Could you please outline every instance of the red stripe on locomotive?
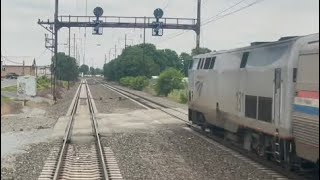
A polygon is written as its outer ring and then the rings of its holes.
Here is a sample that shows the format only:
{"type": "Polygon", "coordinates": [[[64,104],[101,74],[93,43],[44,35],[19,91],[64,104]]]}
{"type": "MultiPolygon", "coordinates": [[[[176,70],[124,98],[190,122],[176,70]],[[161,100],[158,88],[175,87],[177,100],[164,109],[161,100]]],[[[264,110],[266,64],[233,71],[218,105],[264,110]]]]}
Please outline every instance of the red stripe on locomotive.
{"type": "Polygon", "coordinates": [[[319,92],[313,91],[299,91],[298,94],[297,98],[298,97],[304,98],[319,99],[319,92]]]}

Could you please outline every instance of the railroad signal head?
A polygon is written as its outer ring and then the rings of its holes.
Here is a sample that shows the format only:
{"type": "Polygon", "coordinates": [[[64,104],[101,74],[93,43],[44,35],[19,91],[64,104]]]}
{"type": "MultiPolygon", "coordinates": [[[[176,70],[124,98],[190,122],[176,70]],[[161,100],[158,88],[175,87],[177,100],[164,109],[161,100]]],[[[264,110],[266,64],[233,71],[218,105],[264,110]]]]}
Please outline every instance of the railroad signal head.
{"type": "Polygon", "coordinates": [[[153,36],[162,36],[163,34],[163,23],[161,22],[153,22],[152,35],[153,36]]]}
{"type": "Polygon", "coordinates": [[[164,14],[163,10],[159,8],[158,8],[154,10],[154,14],[155,18],[160,19],[158,18],[162,18],[164,14]]]}
{"type": "Polygon", "coordinates": [[[93,12],[96,17],[101,17],[102,16],[104,11],[103,10],[101,7],[96,7],[93,12]]]}

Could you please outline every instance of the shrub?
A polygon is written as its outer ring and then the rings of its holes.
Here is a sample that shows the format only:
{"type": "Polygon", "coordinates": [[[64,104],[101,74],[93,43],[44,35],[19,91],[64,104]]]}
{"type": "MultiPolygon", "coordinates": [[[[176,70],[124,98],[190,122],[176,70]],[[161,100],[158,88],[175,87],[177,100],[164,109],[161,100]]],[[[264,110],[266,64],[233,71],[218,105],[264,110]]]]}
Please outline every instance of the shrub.
{"type": "Polygon", "coordinates": [[[186,104],[188,102],[187,95],[187,91],[186,89],[182,89],[178,90],[176,89],[174,90],[170,93],[168,94],[168,98],[174,101],[179,103],[186,104]]]}
{"type": "Polygon", "coordinates": [[[144,87],[148,86],[149,82],[147,78],[142,76],[137,76],[139,77],[125,77],[120,79],[120,84],[127,87],[137,90],[143,90],[144,87]]]}
{"type": "Polygon", "coordinates": [[[180,103],[186,104],[188,102],[187,91],[183,91],[185,92],[180,93],[180,103]]]}
{"type": "Polygon", "coordinates": [[[46,78],[48,77],[43,76],[37,79],[37,89],[41,91],[42,90],[49,89],[51,84],[50,79],[46,78]]]}
{"type": "Polygon", "coordinates": [[[168,96],[169,93],[175,89],[181,89],[183,88],[183,84],[182,80],[184,76],[183,75],[181,72],[173,68],[169,68],[160,74],[158,81],[157,79],[156,89],[155,89],[158,95],[161,95],[168,96]]]}

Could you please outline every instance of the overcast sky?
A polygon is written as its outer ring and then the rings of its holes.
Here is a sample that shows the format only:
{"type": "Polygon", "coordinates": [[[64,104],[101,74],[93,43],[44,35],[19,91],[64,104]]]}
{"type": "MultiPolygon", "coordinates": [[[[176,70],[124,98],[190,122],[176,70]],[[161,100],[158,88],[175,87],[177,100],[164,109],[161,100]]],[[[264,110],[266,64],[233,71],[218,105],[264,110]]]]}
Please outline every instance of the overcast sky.
{"type": "MultiPolygon", "coordinates": [[[[201,46],[216,50],[229,49],[248,45],[254,41],[269,41],[278,40],[281,36],[301,35],[305,35],[319,32],[319,0],[263,0],[255,5],[211,23],[202,28],[201,42],[201,46]]],[[[45,49],[44,44],[44,36],[45,30],[36,23],[39,18],[43,20],[52,19],[54,11],[54,0],[1,0],[1,49],[2,55],[9,56],[26,56],[35,57],[38,65],[44,65],[50,63],[51,52],[45,49]]],[[[156,8],[164,8],[164,17],[178,17],[195,18],[197,0],[88,0],[88,15],[93,15],[92,10],[97,6],[101,6],[104,10],[104,15],[109,16],[153,16],[153,10],[156,8]]],[[[124,35],[128,34],[129,43],[137,44],[142,42],[142,35],[143,31],[140,29],[104,29],[103,36],[92,36],[92,28],[87,28],[87,32],[86,49],[84,46],[84,29],[74,28],[71,33],[76,33],[78,46],[81,46],[80,50],[83,58],[84,50],[86,50],[86,58],[85,63],[91,66],[99,67],[103,66],[105,54],[109,57],[109,50],[116,45],[121,48],[124,48],[124,35]],[[101,43],[101,47],[96,45],[101,43]]],[[[195,33],[191,31],[176,37],[174,37],[182,31],[168,30],[164,30],[164,37],[151,37],[151,30],[147,30],[146,42],[153,43],[159,48],[168,48],[176,50],[178,53],[185,52],[190,52],[195,46],[195,33]]],[[[202,20],[205,21],[240,1],[241,0],[203,0],[202,13],[202,20]]],[[[85,15],[86,0],[60,0],[60,15],[85,15]]],[[[59,51],[67,52],[67,46],[63,45],[67,40],[68,30],[65,28],[60,31],[59,44],[60,42],[59,51]]],[[[248,0],[231,9],[223,14],[229,13],[257,0],[248,0]]],[[[111,55],[114,56],[114,49],[111,55]]]]}

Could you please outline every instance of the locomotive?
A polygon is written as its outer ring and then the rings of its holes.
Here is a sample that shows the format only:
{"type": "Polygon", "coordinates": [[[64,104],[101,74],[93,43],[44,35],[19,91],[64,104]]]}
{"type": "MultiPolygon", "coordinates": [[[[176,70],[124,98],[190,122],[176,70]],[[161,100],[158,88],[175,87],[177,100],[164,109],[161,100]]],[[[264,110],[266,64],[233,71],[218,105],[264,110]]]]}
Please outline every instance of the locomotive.
{"type": "Polygon", "coordinates": [[[253,42],[250,46],[236,49],[213,52],[195,56],[189,67],[189,80],[188,84],[189,92],[189,121],[200,126],[204,129],[209,128],[213,131],[222,132],[225,139],[239,143],[247,150],[287,166],[309,164],[319,166],[319,33],[303,36],[285,37],[273,42],[253,42]]]}

